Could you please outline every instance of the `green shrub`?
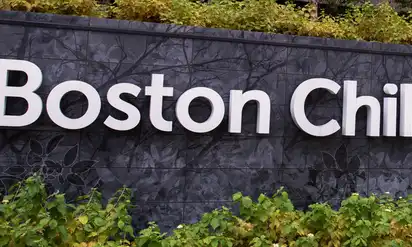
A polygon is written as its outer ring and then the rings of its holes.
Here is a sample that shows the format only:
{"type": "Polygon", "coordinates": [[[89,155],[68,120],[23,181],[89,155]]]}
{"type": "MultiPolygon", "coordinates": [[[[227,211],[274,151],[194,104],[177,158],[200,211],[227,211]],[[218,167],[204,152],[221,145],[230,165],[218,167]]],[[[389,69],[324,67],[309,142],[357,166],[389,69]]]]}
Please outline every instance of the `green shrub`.
{"type": "Polygon", "coordinates": [[[95,0],[0,0],[4,2],[4,5],[13,10],[33,12],[52,13],[56,14],[71,15],[86,16],[93,15],[94,10],[96,9],[97,5],[95,0]]]}
{"type": "Polygon", "coordinates": [[[32,176],[25,181],[14,186],[10,194],[4,197],[0,206],[0,246],[18,247],[29,246],[43,247],[94,246],[114,246],[118,247],[129,246],[128,238],[133,237],[133,229],[131,225],[131,217],[128,213],[131,195],[129,190],[125,188],[118,191],[112,198],[105,207],[102,206],[100,193],[93,189],[88,195],[79,197],[75,205],[66,203],[64,194],[57,193],[49,195],[46,192],[45,186],[40,176],[32,176]]]}
{"type": "Polygon", "coordinates": [[[61,193],[47,194],[41,177],[35,175],[13,187],[10,194],[4,197],[0,206],[0,246],[21,247],[27,246],[46,247],[206,247],[335,247],[412,247],[412,197],[394,199],[389,195],[362,197],[355,193],[342,202],[339,210],[334,210],[327,204],[319,203],[311,205],[306,212],[295,209],[286,192],[281,189],[272,196],[260,195],[256,202],[240,193],[233,194],[233,200],[239,207],[239,214],[234,214],[227,208],[223,207],[204,214],[196,224],[179,225],[170,235],[162,233],[153,221],[135,237],[129,213],[131,206],[131,192],[126,188],[120,189],[104,207],[101,202],[101,195],[95,188],[87,195],[81,197],[73,204],[68,204],[61,193]]]}
{"type": "Polygon", "coordinates": [[[332,210],[328,204],[315,204],[310,206],[310,210],[306,212],[295,210],[286,192],[280,190],[272,197],[261,195],[256,203],[251,198],[238,193],[233,196],[234,201],[240,205],[240,216],[235,216],[228,209],[224,208],[205,214],[198,223],[191,225],[182,225],[175,230],[173,235],[162,237],[155,225],[151,226],[150,230],[142,232],[137,241],[137,246],[150,246],[148,242],[157,246],[178,247],[225,246],[244,247],[248,246],[259,247],[272,247],[276,246],[303,247],[347,246],[354,247],[366,246],[371,247],[412,247],[412,218],[411,214],[412,206],[410,199],[403,199],[393,200],[388,194],[380,197],[372,196],[368,198],[363,198],[356,194],[342,202],[342,206],[338,211],[332,210]],[[144,245],[140,244],[140,239],[144,239],[144,245]]]}
{"type": "Polygon", "coordinates": [[[291,3],[285,5],[279,4],[271,0],[246,0],[242,1],[228,0],[214,0],[206,4],[190,0],[116,0],[113,6],[97,4],[96,0],[0,0],[0,9],[51,13],[71,15],[109,17],[120,19],[144,21],[149,22],[171,23],[183,25],[233,29],[310,36],[385,42],[389,43],[412,44],[412,24],[408,21],[411,16],[401,17],[386,1],[376,6],[369,3],[356,6],[351,6],[343,16],[330,16],[322,14],[317,18],[312,18],[313,6],[309,4],[304,8],[298,8],[291,3]]]}
{"type": "Polygon", "coordinates": [[[351,5],[343,16],[329,16],[321,13],[318,18],[313,18],[313,5],[309,4],[303,8],[297,8],[292,2],[285,5],[276,3],[272,0],[214,0],[207,4],[191,0],[116,0],[114,5],[97,4],[96,0],[0,0],[0,9],[51,13],[86,16],[94,16],[151,22],[168,23],[183,25],[233,29],[297,35],[384,42],[389,43],[412,44],[412,24],[408,21],[411,16],[401,16],[386,2],[376,5],[368,3],[356,6],[351,5]]]}

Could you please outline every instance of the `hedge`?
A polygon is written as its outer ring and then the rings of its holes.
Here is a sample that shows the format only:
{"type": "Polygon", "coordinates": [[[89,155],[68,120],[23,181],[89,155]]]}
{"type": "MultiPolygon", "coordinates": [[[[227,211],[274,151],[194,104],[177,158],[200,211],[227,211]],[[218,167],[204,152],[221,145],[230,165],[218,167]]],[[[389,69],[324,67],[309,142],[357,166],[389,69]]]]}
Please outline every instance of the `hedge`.
{"type": "Polygon", "coordinates": [[[9,194],[3,197],[0,207],[0,246],[19,247],[27,246],[46,247],[124,247],[130,246],[145,247],[264,247],[332,247],[345,246],[356,247],[360,246],[377,247],[412,247],[412,197],[394,199],[388,194],[366,197],[354,194],[342,202],[339,210],[334,210],[327,204],[312,204],[307,211],[296,210],[285,191],[280,189],[272,196],[260,195],[256,202],[240,193],[233,194],[233,200],[240,211],[236,214],[224,207],[204,214],[198,222],[193,224],[182,224],[176,227],[171,234],[161,233],[156,223],[150,222],[147,228],[137,232],[132,226],[132,218],[129,213],[132,208],[132,194],[128,188],[120,188],[107,203],[103,204],[101,195],[98,190],[92,189],[89,194],[80,197],[72,204],[67,203],[64,194],[58,192],[48,194],[41,176],[34,175],[12,187],[9,194]]]}
{"type": "Polygon", "coordinates": [[[412,24],[409,22],[411,15],[401,16],[386,2],[376,5],[367,3],[356,6],[351,4],[344,15],[337,16],[329,16],[321,13],[316,19],[311,15],[314,7],[310,4],[303,8],[297,8],[293,3],[279,4],[272,0],[213,0],[207,4],[191,0],[116,0],[113,5],[106,5],[98,4],[93,0],[0,0],[0,9],[52,13],[70,15],[90,16],[163,23],[171,23],[184,25],[267,32],[297,35],[384,42],[389,43],[412,44],[412,24]]]}

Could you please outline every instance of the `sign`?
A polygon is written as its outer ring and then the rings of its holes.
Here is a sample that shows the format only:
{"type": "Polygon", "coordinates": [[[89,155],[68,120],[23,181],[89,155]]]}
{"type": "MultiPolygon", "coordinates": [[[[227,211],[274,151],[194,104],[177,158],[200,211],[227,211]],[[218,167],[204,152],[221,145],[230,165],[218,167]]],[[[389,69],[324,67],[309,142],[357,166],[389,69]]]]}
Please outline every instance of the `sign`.
{"type": "MultiPolygon", "coordinates": [[[[331,80],[323,78],[314,78],[302,82],[295,90],[290,102],[290,113],[295,124],[303,131],[311,135],[321,137],[332,135],[342,129],[342,136],[355,136],[356,114],[359,108],[363,106],[367,106],[367,136],[380,136],[381,112],[383,111],[383,136],[396,136],[397,128],[397,97],[385,97],[382,110],[380,102],[373,96],[357,96],[357,82],[349,80],[344,81],[343,90],[343,117],[341,125],[334,119],[322,125],[314,125],[308,119],[305,113],[305,101],[309,94],[316,89],[325,89],[332,94],[336,94],[342,89],[339,84],[331,80]]],[[[35,92],[42,84],[42,73],[39,67],[29,61],[8,59],[0,59],[0,106],[3,110],[0,114],[0,126],[7,127],[22,127],[34,123],[40,116],[43,109],[43,104],[39,95],[35,92]],[[28,103],[28,109],[22,116],[5,115],[6,103],[6,97],[17,97],[25,99],[28,103]],[[27,74],[27,82],[24,86],[16,87],[8,85],[8,71],[21,71],[27,74]]],[[[101,106],[100,96],[96,89],[86,82],[74,80],[69,80],[56,85],[47,96],[46,109],[51,120],[57,125],[66,129],[75,130],[84,128],[92,124],[100,114],[101,106]],[[60,108],[60,102],[63,96],[72,91],[77,91],[85,95],[89,106],[86,112],[79,118],[69,118],[63,114],[60,108]]],[[[175,111],[178,120],[185,129],[197,133],[205,133],[211,131],[220,125],[224,118],[225,112],[225,106],[222,97],[214,90],[204,87],[195,87],[186,91],[178,98],[175,111]],[[205,122],[197,122],[192,119],[189,113],[189,107],[192,101],[197,98],[206,98],[211,106],[211,114],[205,122]]],[[[242,125],[242,113],[245,104],[250,101],[256,101],[258,106],[256,132],[260,134],[270,134],[271,101],[269,96],[266,92],[259,90],[252,90],[244,92],[240,90],[230,90],[229,121],[228,132],[233,133],[241,133],[242,125]]],[[[139,86],[129,83],[120,83],[112,86],[107,92],[107,101],[113,107],[127,115],[126,120],[119,120],[109,115],[103,123],[109,128],[119,131],[125,131],[133,129],[140,123],[141,117],[139,109],[121,99],[120,94],[130,94],[137,98],[142,90],[139,86]]],[[[154,127],[162,131],[168,132],[172,131],[173,123],[163,118],[162,113],[163,97],[173,97],[173,87],[164,87],[164,74],[152,74],[151,86],[145,87],[144,94],[150,98],[150,120],[154,127]]],[[[412,137],[412,112],[408,110],[408,105],[412,105],[412,84],[400,84],[400,135],[406,137],[412,137]]],[[[392,96],[397,93],[398,87],[394,84],[386,84],[383,89],[385,94],[392,96]]]]}

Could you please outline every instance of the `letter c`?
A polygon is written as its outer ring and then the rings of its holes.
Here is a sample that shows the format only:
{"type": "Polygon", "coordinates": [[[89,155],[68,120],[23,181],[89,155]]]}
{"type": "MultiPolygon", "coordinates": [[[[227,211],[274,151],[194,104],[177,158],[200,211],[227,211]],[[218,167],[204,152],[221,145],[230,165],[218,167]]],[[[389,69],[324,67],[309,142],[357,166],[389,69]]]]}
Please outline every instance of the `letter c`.
{"type": "Polygon", "coordinates": [[[310,92],[316,89],[322,88],[328,90],[331,94],[336,94],[340,91],[341,86],[332,80],[320,78],[313,78],[303,82],[298,86],[293,94],[290,105],[290,109],[292,118],[295,123],[300,129],[313,136],[322,137],[331,135],[337,132],[340,128],[340,126],[336,120],[331,120],[327,123],[322,125],[317,126],[312,124],[307,118],[305,112],[305,103],[306,99],[310,92]]]}

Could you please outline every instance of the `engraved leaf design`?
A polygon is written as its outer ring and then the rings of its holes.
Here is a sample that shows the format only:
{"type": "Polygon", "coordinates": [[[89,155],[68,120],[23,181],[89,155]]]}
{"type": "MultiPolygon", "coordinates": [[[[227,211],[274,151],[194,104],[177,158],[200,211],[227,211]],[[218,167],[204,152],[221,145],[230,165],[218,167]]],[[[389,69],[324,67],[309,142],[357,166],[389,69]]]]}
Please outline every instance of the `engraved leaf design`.
{"type": "Polygon", "coordinates": [[[62,168],[60,164],[50,160],[46,160],[48,161],[45,161],[45,163],[47,167],[50,172],[56,171],[57,172],[61,172],[62,170],[62,168]]]}
{"type": "Polygon", "coordinates": [[[13,176],[17,176],[21,175],[25,172],[25,168],[21,166],[12,166],[14,167],[9,167],[5,172],[5,173],[13,176]]]}
{"type": "Polygon", "coordinates": [[[87,171],[94,166],[97,162],[92,160],[87,160],[78,162],[76,164],[75,163],[71,169],[72,172],[75,173],[82,173],[86,171],[87,171]]]}
{"type": "Polygon", "coordinates": [[[71,173],[67,177],[67,181],[68,181],[72,184],[78,186],[84,186],[84,184],[85,184],[83,180],[79,175],[71,173]]]}
{"type": "Polygon", "coordinates": [[[58,180],[60,184],[64,184],[65,181],[63,176],[61,174],[58,178],[58,180]]]}
{"type": "Polygon", "coordinates": [[[333,156],[326,152],[322,152],[322,155],[323,161],[325,165],[328,169],[335,168],[335,160],[333,156]]]}
{"type": "Polygon", "coordinates": [[[26,157],[26,161],[29,166],[32,166],[36,164],[37,163],[38,163],[42,162],[42,158],[37,154],[36,154],[32,151],[30,151],[27,155],[26,157]]]}
{"type": "Polygon", "coordinates": [[[343,170],[347,170],[348,166],[348,159],[347,150],[344,144],[342,144],[338,149],[335,154],[335,159],[337,164],[339,168],[343,170]]]}
{"type": "Polygon", "coordinates": [[[64,163],[63,161],[65,167],[72,165],[76,159],[78,154],[78,149],[79,149],[78,145],[77,145],[73,147],[68,151],[67,152],[64,157],[64,163]]]}
{"type": "Polygon", "coordinates": [[[38,141],[34,140],[30,140],[30,150],[36,154],[38,155],[42,155],[43,153],[43,148],[42,146],[38,141]]]}
{"type": "Polygon", "coordinates": [[[152,144],[150,147],[150,151],[153,158],[153,159],[158,160],[160,159],[160,156],[158,151],[155,145],[152,144]]]}
{"type": "Polygon", "coordinates": [[[358,170],[360,168],[361,162],[358,156],[357,155],[353,157],[352,158],[348,165],[348,170],[358,170]]]}
{"type": "Polygon", "coordinates": [[[46,154],[49,154],[54,151],[56,147],[57,147],[64,137],[64,135],[59,135],[54,137],[48,142],[48,143],[46,147],[46,154]]]}

